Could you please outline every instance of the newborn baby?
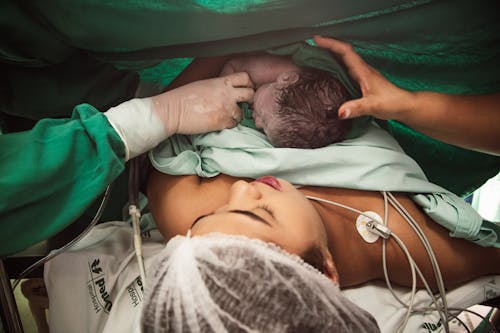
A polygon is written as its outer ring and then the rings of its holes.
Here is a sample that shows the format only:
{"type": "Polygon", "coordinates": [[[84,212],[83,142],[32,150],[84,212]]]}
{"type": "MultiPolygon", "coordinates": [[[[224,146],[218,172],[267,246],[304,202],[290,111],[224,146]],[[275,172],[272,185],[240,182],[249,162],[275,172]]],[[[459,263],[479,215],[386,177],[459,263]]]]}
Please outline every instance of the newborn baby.
{"type": "Polygon", "coordinates": [[[296,66],[288,57],[260,54],[233,58],[226,63],[221,71],[220,76],[243,71],[249,74],[257,90],[254,97],[253,112],[256,127],[262,129],[273,146],[285,148],[318,148],[343,140],[351,127],[351,121],[338,119],[338,108],[351,97],[339,80],[326,72],[310,68],[296,66]]]}

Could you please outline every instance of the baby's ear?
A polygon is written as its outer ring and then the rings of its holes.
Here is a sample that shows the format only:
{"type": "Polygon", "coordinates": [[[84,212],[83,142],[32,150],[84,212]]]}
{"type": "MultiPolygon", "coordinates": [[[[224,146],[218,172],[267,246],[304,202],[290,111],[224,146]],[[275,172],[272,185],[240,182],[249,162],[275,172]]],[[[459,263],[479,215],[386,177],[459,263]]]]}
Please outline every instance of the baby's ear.
{"type": "Polygon", "coordinates": [[[276,81],[280,84],[282,84],[288,86],[288,85],[296,83],[299,79],[300,78],[299,73],[298,73],[294,71],[287,71],[289,72],[284,72],[279,75],[276,81]]]}

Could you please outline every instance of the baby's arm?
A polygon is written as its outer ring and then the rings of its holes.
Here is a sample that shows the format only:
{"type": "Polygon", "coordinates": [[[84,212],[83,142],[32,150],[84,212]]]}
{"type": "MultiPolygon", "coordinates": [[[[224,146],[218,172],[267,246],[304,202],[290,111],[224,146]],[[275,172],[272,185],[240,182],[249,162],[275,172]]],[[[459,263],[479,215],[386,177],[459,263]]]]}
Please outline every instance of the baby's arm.
{"type": "Polygon", "coordinates": [[[229,56],[221,56],[215,57],[197,58],[180,73],[168,86],[166,90],[171,90],[195,81],[207,79],[217,77],[226,62],[232,58],[229,56]]]}
{"type": "Polygon", "coordinates": [[[256,88],[264,84],[274,82],[281,73],[293,71],[298,72],[300,71],[300,67],[296,66],[289,57],[266,54],[254,54],[252,55],[248,55],[240,56],[230,59],[224,66],[219,76],[224,76],[238,72],[246,72],[248,73],[256,88]]]}

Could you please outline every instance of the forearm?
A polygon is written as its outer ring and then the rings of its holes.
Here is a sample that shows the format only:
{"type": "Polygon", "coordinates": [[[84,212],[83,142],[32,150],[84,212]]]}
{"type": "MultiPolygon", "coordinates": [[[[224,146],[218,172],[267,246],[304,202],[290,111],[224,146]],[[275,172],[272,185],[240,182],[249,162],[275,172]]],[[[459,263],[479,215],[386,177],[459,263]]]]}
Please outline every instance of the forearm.
{"type": "Polygon", "coordinates": [[[409,92],[398,87],[391,83],[379,72],[367,64],[354,50],[350,44],[333,39],[316,36],[315,41],[318,46],[328,49],[340,57],[347,67],[351,77],[357,81],[362,91],[362,98],[349,101],[343,104],[339,110],[339,118],[352,118],[367,115],[386,120],[394,119],[401,122],[416,130],[441,141],[466,148],[498,155],[500,154],[500,132],[497,127],[500,122],[500,93],[477,96],[463,96],[429,92],[409,92]]]}
{"type": "Polygon", "coordinates": [[[500,132],[498,128],[500,124],[500,93],[470,96],[444,94],[432,92],[416,92],[411,94],[412,99],[402,105],[404,112],[395,113],[395,119],[423,133],[441,141],[470,149],[500,155],[500,132]]]}
{"type": "Polygon", "coordinates": [[[161,233],[167,240],[179,234],[184,235],[190,227],[194,220],[200,216],[210,213],[221,206],[227,201],[231,184],[235,181],[235,178],[223,175],[220,175],[214,178],[201,178],[195,175],[175,176],[164,174],[154,170],[149,176],[147,193],[148,199],[148,204],[156,224],[161,233]]]}
{"type": "Polygon", "coordinates": [[[125,159],[125,149],[122,141],[103,115],[90,105],[81,105],[76,108],[72,119],[48,119],[41,121],[30,131],[0,135],[0,220],[2,231],[0,235],[0,256],[14,253],[53,235],[74,221],[105,189],[124,169],[125,159]]]}

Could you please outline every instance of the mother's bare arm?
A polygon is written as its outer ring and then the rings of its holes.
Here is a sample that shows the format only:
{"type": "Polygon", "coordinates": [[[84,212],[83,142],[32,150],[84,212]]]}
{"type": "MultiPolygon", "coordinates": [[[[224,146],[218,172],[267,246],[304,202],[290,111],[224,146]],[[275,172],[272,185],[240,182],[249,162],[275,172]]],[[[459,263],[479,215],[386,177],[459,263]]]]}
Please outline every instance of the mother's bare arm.
{"type": "MultiPolygon", "coordinates": [[[[172,176],[153,171],[150,175],[148,185],[148,196],[150,208],[159,230],[167,240],[179,234],[185,235],[194,220],[202,215],[210,213],[227,203],[231,186],[238,178],[222,175],[212,178],[200,178],[196,176],[172,176]]],[[[493,264],[500,261],[500,249],[492,248],[484,248],[466,240],[450,238],[448,231],[429,218],[407,197],[401,194],[395,195],[418,222],[431,243],[442,271],[446,286],[452,287],[480,276],[491,274],[500,274],[500,266],[493,264]]],[[[333,206],[313,203],[323,219],[329,236],[329,246],[340,274],[340,282],[343,287],[357,285],[375,279],[382,279],[381,258],[381,243],[368,244],[361,239],[355,227],[356,214],[333,206]]],[[[383,200],[378,192],[334,188],[314,187],[305,187],[300,190],[305,194],[317,196],[342,203],[363,211],[370,210],[383,216],[384,209],[383,200]]],[[[389,226],[403,241],[433,288],[436,288],[431,267],[427,253],[411,229],[394,209],[389,208],[389,226]]],[[[408,286],[411,284],[409,267],[405,256],[392,238],[388,240],[388,263],[391,282],[408,286]]]]}
{"type": "Polygon", "coordinates": [[[178,235],[184,235],[190,227],[194,220],[202,215],[210,213],[224,204],[228,201],[230,187],[238,179],[236,178],[224,175],[220,175],[214,178],[201,178],[195,175],[181,176],[173,176],[161,173],[155,170],[149,176],[147,193],[149,205],[151,212],[159,230],[166,240],[178,235]]]}

